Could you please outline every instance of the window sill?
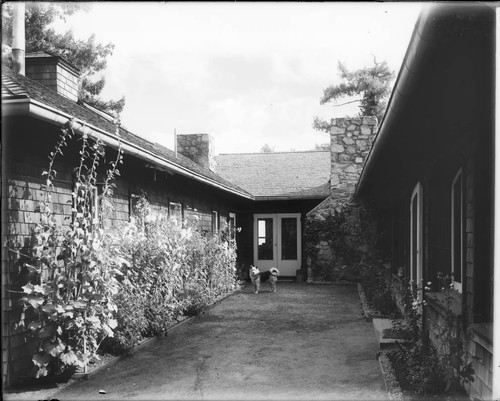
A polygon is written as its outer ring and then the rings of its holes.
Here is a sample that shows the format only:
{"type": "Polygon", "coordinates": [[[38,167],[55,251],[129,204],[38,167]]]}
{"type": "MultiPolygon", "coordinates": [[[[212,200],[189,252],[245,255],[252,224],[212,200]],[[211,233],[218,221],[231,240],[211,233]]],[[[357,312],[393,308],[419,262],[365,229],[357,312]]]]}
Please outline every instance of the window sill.
{"type": "Polygon", "coordinates": [[[435,292],[425,292],[425,299],[429,306],[439,311],[444,312],[450,310],[454,316],[458,317],[462,315],[462,295],[455,291],[451,290],[446,292],[439,291],[435,292]]]}

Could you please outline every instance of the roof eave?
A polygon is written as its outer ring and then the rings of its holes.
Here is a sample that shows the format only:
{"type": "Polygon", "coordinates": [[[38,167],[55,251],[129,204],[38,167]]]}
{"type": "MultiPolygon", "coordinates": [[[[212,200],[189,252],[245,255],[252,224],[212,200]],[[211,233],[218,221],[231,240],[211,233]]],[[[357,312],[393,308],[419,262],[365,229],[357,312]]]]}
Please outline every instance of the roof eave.
{"type": "Polygon", "coordinates": [[[296,196],[288,196],[284,195],[270,196],[254,196],[255,201],[277,201],[286,200],[284,201],[293,200],[323,200],[329,197],[329,193],[328,195],[318,195],[296,196]]]}
{"type": "Polygon", "coordinates": [[[117,148],[120,142],[123,150],[127,153],[148,161],[154,164],[170,170],[175,173],[191,178],[195,180],[247,199],[254,200],[254,196],[248,193],[236,190],[202,175],[192,171],[167,159],[160,157],[132,143],[122,139],[119,140],[115,135],[94,126],[82,120],[74,118],[68,114],[25,96],[21,96],[14,98],[11,97],[2,99],[2,112],[6,115],[27,115],[58,125],[62,126],[72,122],[72,129],[77,132],[89,134],[100,139],[109,146],[117,148]]]}
{"type": "Polygon", "coordinates": [[[421,28],[426,26],[431,14],[430,12],[432,8],[429,7],[422,10],[415,25],[409,45],[406,52],[385,112],[377,133],[363,168],[354,193],[354,198],[358,197],[365,188],[367,181],[367,177],[371,171],[375,168],[376,160],[384,145],[388,138],[391,126],[403,107],[404,101],[411,95],[411,88],[415,81],[416,69],[415,64],[430,45],[430,43],[422,40],[422,35],[418,33],[421,28]]]}

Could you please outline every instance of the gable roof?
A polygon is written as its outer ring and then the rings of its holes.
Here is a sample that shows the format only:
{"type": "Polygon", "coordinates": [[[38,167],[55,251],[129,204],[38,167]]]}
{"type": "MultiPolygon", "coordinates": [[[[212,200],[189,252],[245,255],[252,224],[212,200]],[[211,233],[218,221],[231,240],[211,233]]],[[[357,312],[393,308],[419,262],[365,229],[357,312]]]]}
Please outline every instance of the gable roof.
{"type": "Polygon", "coordinates": [[[220,175],[252,194],[258,200],[299,199],[323,199],[330,195],[330,151],[304,151],[302,152],[283,152],[244,154],[222,154],[216,157],[217,170],[220,175]]]}
{"type": "MultiPolygon", "coordinates": [[[[117,146],[118,142],[115,124],[103,115],[89,108],[79,104],[32,80],[7,68],[2,68],[2,111],[6,114],[11,113],[25,115],[29,115],[63,125],[73,120],[77,126],[76,130],[84,131],[99,137],[110,146],[117,146]],[[10,105],[10,111],[5,108],[10,105]]],[[[135,156],[154,164],[159,169],[163,169],[186,176],[231,193],[247,198],[253,199],[249,193],[226,179],[201,166],[187,158],[159,144],[148,141],[134,134],[123,127],[119,127],[120,139],[124,152],[135,156]]]]}

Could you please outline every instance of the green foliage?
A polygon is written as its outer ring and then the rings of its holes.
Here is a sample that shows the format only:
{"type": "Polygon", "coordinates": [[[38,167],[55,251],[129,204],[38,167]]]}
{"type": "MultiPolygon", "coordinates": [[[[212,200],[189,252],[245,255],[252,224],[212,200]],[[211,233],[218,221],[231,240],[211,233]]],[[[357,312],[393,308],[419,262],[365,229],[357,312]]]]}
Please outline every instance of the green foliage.
{"type": "MultiPolygon", "coordinates": [[[[386,61],[377,63],[374,57],[374,65],[371,67],[366,67],[353,71],[349,71],[343,63],[339,62],[338,68],[342,82],[337,85],[331,85],[324,89],[325,90],[319,104],[323,104],[356,95],[361,95],[360,104],[360,111],[357,117],[370,116],[376,116],[378,121],[382,121],[387,104],[387,98],[390,93],[391,87],[390,85],[395,76],[394,72],[389,69],[386,61]]],[[[331,124],[315,116],[313,126],[316,130],[330,132],[331,124]]]]}
{"type": "Polygon", "coordinates": [[[357,266],[363,261],[368,264],[373,260],[379,257],[370,251],[376,249],[375,245],[377,241],[376,233],[371,230],[369,226],[370,220],[368,210],[356,203],[350,203],[346,202],[341,204],[334,210],[322,217],[318,217],[312,216],[306,219],[304,230],[305,251],[311,266],[314,270],[318,264],[317,257],[318,251],[317,246],[320,242],[324,242],[328,243],[330,248],[336,265],[350,267],[357,266]]]}
{"type": "Polygon", "coordinates": [[[236,246],[232,236],[223,229],[219,234],[206,236],[163,213],[154,213],[144,199],[140,201],[130,221],[118,230],[104,230],[103,224],[112,208],[112,197],[119,165],[123,159],[120,146],[114,159],[104,166],[103,161],[110,158],[102,142],[86,135],[76,138],[70,123],[62,131],[54,150],[50,153],[48,170],[41,173],[47,178],[39,208],[41,219],[34,229],[31,254],[26,256],[25,267],[30,273],[22,288],[23,294],[19,301],[22,311],[18,325],[24,327],[28,337],[36,343],[33,355],[34,375],[38,378],[68,370],[72,367],[85,367],[102,347],[116,354],[127,352],[144,337],[162,333],[182,315],[194,315],[223,295],[233,292],[238,288],[236,273],[236,246]],[[72,194],[72,221],[64,225],[57,224],[52,205],[52,195],[55,191],[54,183],[57,173],[54,169],[56,158],[62,155],[69,142],[79,140],[79,158],[74,171],[76,190],[72,194]],[[101,195],[95,199],[97,180],[104,181],[101,195]]]}
{"type": "Polygon", "coordinates": [[[275,149],[268,144],[265,144],[261,147],[260,152],[263,153],[274,153],[275,151],[275,149]]]}
{"type": "MultiPolygon", "coordinates": [[[[104,157],[103,144],[99,141],[83,136],[79,164],[74,173],[78,188],[73,194],[73,220],[68,227],[57,224],[52,207],[53,182],[57,174],[54,165],[56,157],[63,154],[63,150],[74,136],[70,124],[62,130],[59,140],[49,158],[49,169],[42,174],[46,177],[46,184],[42,187],[44,195],[39,207],[41,217],[33,232],[34,242],[30,263],[24,264],[30,273],[28,282],[22,287],[25,295],[19,299],[23,311],[18,324],[27,328],[30,335],[37,343],[33,359],[37,378],[48,375],[51,369],[64,369],[71,366],[84,367],[95,353],[104,338],[112,335],[117,323],[114,317],[116,307],[113,298],[118,292],[118,284],[115,278],[116,265],[107,248],[106,236],[99,224],[103,217],[94,214],[90,205],[94,203],[93,190],[97,180],[97,171],[104,157]]],[[[116,159],[109,164],[102,198],[108,197],[112,192],[114,178],[119,173],[117,167],[123,158],[119,149],[116,159]]]]}
{"type": "Polygon", "coordinates": [[[394,317],[399,315],[392,293],[392,289],[390,285],[391,281],[391,270],[379,263],[367,265],[363,263],[361,266],[361,284],[365,293],[368,302],[378,311],[385,316],[390,316],[394,317]]]}
{"type": "MultiPolygon", "coordinates": [[[[401,347],[401,352],[393,353],[390,357],[409,387],[417,394],[446,394],[449,400],[464,394],[464,384],[474,381],[474,370],[471,362],[467,362],[464,341],[464,334],[461,321],[452,311],[452,284],[449,276],[438,273],[438,282],[445,296],[444,311],[444,319],[433,326],[438,340],[437,349],[431,342],[424,330],[423,313],[427,307],[426,301],[420,301],[419,298],[422,288],[417,288],[411,283],[404,293],[405,321],[394,321],[394,327],[406,341],[401,347]]],[[[429,290],[432,283],[428,282],[425,289],[429,290]]]]}
{"type": "MultiPolygon", "coordinates": [[[[81,11],[86,11],[91,7],[88,3],[38,2],[28,2],[26,6],[25,32],[26,40],[26,53],[44,51],[60,56],[75,66],[80,69],[82,84],[78,98],[101,110],[114,114],[118,114],[122,111],[125,104],[124,96],[118,100],[102,100],[99,96],[105,85],[104,77],[96,75],[107,67],[107,60],[113,53],[114,45],[110,43],[106,44],[97,43],[94,34],[84,40],[75,38],[71,30],[62,34],[57,32],[51,27],[54,22],[81,11]]],[[[12,3],[2,4],[2,64],[9,66],[11,62],[12,24],[12,3]]]]}
{"type": "Polygon", "coordinates": [[[128,351],[141,337],[161,334],[179,318],[184,315],[195,315],[212,303],[222,295],[235,291],[238,287],[236,276],[236,243],[223,235],[203,235],[191,226],[187,226],[180,221],[162,212],[154,212],[143,196],[138,202],[130,222],[115,233],[114,244],[115,258],[120,261],[120,295],[115,298],[118,308],[117,318],[118,324],[115,337],[106,341],[106,347],[116,352],[128,351]]]}
{"type": "Polygon", "coordinates": [[[423,303],[415,299],[415,288],[412,283],[404,290],[403,297],[403,303],[405,311],[405,316],[404,320],[394,320],[393,325],[394,329],[405,342],[400,344],[400,352],[391,353],[389,357],[396,366],[399,374],[399,379],[403,381],[405,386],[409,388],[416,394],[435,394],[441,391],[443,374],[441,369],[436,351],[423,331],[422,309],[423,303]]]}
{"type": "Polygon", "coordinates": [[[473,361],[468,362],[466,355],[465,342],[468,338],[463,327],[462,319],[458,317],[454,314],[452,309],[453,295],[453,283],[451,277],[442,273],[438,273],[438,282],[442,292],[445,294],[445,311],[443,323],[437,325],[438,333],[438,338],[441,340],[439,346],[438,351],[441,367],[444,373],[445,379],[445,392],[458,393],[462,391],[465,384],[475,380],[474,376],[475,372],[472,365],[473,361]]]}

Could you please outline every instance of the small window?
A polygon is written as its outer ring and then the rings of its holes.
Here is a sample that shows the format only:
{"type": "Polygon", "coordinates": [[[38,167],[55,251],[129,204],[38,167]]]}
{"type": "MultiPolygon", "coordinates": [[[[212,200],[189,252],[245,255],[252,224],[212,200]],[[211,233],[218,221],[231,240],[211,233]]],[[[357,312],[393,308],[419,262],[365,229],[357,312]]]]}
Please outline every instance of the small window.
{"type": "Polygon", "coordinates": [[[182,203],[173,202],[169,202],[169,208],[168,212],[170,217],[173,217],[177,219],[182,222],[183,220],[183,216],[184,212],[182,203]]]}
{"type": "Polygon", "coordinates": [[[129,202],[129,217],[134,216],[132,215],[137,215],[138,211],[137,209],[138,203],[141,197],[140,195],[135,193],[131,193],[130,195],[129,202]]]}
{"type": "Polygon", "coordinates": [[[218,211],[212,211],[212,233],[214,234],[218,232],[219,230],[219,215],[218,211]]]}
{"type": "Polygon", "coordinates": [[[231,240],[235,240],[236,238],[236,214],[234,213],[229,213],[228,224],[229,232],[229,236],[231,240]]]}
{"type": "Polygon", "coordinates": [[[462,292],[464,252],[464,222],[463,213],[464,209],[463,204],[463,177],[462,170],[460,169],[453,180],[451,188],[451,270],[453,278],[453,288],[459,292],[462,292]]]}

